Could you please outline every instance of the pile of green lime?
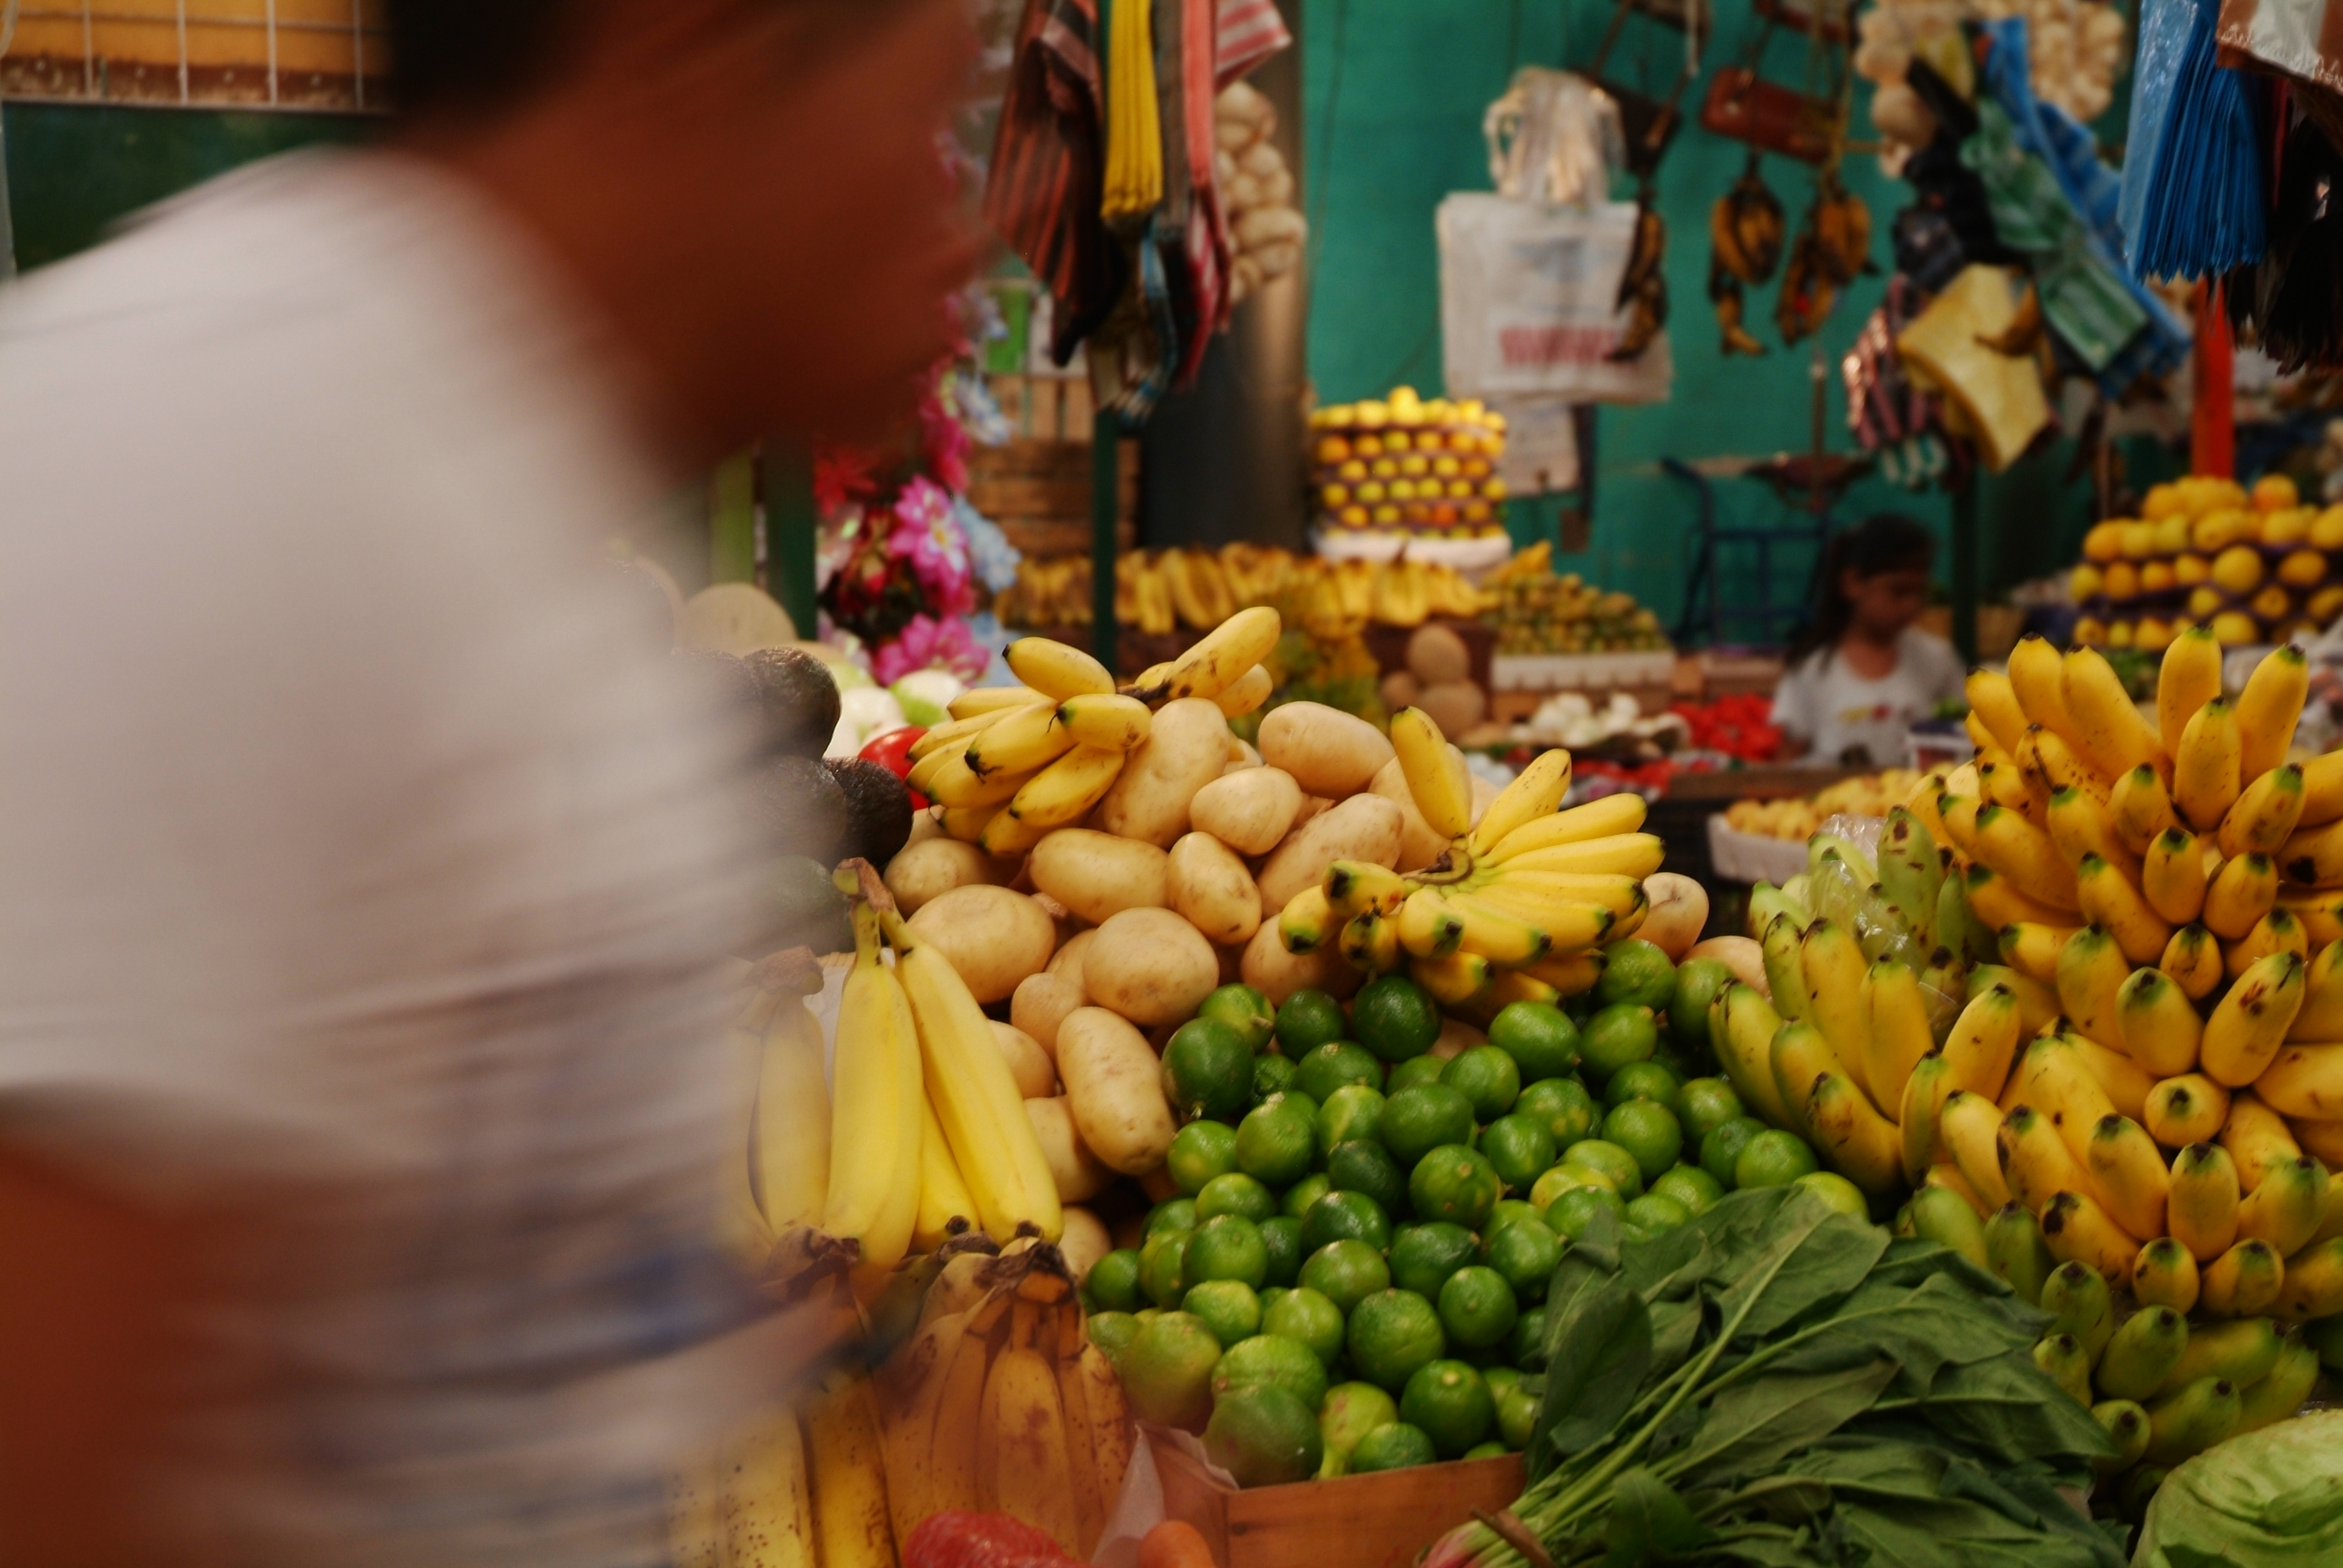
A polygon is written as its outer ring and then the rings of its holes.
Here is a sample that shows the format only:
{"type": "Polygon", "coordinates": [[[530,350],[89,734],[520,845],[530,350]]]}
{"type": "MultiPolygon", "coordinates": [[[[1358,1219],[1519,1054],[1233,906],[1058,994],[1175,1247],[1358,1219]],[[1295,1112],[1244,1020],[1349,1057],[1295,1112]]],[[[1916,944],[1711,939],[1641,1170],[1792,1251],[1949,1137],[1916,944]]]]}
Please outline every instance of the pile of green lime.
{"type": "Polygon", "coordinates": [[[1305,990],[1277,1009],[1244,985],[1216,990],[1164,1049],[1164,1091],[1189,1119],[1172,1141],[1165,1173],[1178,1191],[1146,1215],[1141,1241],[1101,1259],[1083,1284],[1092,1335],[1115,1362],[1139,1416],[1203,1432],[1208,1451],[1247,1486],[1496,1454],[1526,1447],[1536,1423],[1545,1357],[1544,1298],[1564,1248],[1606,1209],[1634,1237],[1681,1225],[1733,1188],[1803,1181],[1861,1211],[1862,1195],[1817,1166],[1803,1141],[1751,1120],[1730,1085],[1709,1071],[1706,1009],[1732,976],[1713,960],[1675,966],[1657,946],[1632,938],[1611,945],[1596,988],[1561,1005],[1518,1000],[1490,1020],[1486,1043],[1436,1056],[1443,1019],[1431,994],[1404,975],[1373,980],[1348,1006],[1305,990]]]}

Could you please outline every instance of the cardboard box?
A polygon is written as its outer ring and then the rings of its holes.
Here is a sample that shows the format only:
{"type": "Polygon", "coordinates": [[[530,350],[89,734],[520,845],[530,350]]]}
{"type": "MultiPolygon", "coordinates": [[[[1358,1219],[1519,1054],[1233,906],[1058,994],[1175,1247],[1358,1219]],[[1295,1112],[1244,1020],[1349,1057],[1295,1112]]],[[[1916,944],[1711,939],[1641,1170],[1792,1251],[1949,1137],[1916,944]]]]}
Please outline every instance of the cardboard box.
{"type": "Polygon", "coordinates": [[[1410,1568],[1423,1550],[1480,1511],[1493,1513],[1511,1506],[1525,1489],[1524,1465],[1520,1455],[1439,1464],[1252,1490],[1234,1490],[1216,1482],[1193,1458],[1166,1443],[1153,1447],[1167,1517],[1185,1520],[1201,1533],[1222,1568],[1410,1568]]]}

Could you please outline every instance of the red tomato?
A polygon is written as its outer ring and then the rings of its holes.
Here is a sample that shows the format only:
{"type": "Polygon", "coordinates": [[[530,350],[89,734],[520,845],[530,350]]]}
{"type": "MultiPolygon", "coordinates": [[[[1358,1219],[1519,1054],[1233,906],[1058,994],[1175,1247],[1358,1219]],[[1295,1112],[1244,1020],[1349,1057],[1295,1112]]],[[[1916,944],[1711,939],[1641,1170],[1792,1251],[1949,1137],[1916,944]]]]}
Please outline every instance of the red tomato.
{"type": "MultiPolygon", "coordinates": [[[[878,763],[900,778],[907,778],[911,767],[910,750],[928,731],[922,727],[904,726],[886,732],[873,739],[859,753],[860,759],[878,763]]],[[[930,802],[918,791],[910,792],[914,811],[926,809],[930,802]]]]}

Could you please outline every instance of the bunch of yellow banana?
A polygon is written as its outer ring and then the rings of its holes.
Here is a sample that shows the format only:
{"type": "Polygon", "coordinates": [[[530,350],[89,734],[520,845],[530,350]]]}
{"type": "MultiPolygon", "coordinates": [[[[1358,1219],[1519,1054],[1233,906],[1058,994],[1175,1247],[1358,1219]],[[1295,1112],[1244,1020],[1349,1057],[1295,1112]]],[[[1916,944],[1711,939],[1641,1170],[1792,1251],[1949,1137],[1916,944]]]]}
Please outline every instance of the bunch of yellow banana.
{"type": "Polygon", "coordinates": [[[1135,1433],[1120,1383],[1103,1352],[1091,1342],[1071,1276],[1056,1248],[1025,1241],[995,1257],[968,1252],[949,1262],[928,1292],[918,1331],[880,1370],[878,1380],[888,1499],[898,1543],[926,1517],[945,1510],[1002,1511],[1050,1533],[1076,1559],[1086,1558],[1100,1539],[1129,1465],[1135,1433]]]}
{"type": "Polygon", "coordinates": [[[799,1409],[769,1412],[687,1467],[669,1483],[669,1559],[679,1568],[896,1568],[898,1544],[892,1529],[877,1399],[870,1375],[857,1365],[830,1371],[799,1409]]]}
{"type": "Polygon", "coordinates": [[[946,833],[1000,856],[1021,855],[1052,829],[1077,824],[1108,793],[1131,752],[1150,738],[1153,708],[1176,696],[1212,698],[1233,717],[1266,701],[1272,683],[1261,662],[1275,646],[1281,625],[1274,610],[1244,610],[1221,624],[1178,660],[1148,672],[1136,687],[1120,691],[1106,667],[1081,650],[1043,638],[1025,638],[1011,644],[1004,658],[1023,686],[972,689],[952,703],[950,721],[931,729],[912,747],[909,784],[940,807],[946,833]]]}
{"type": "Polygon", "coordinates": [[[1650,910],[1642,879],[1659,869],[1664,849],[1655,837],[1640,832],[1646,809],[1640,797],[1623,793],[1564,811],[1572,768],[1567,751],[1542,753],[1473,820],[1471,779],[1461,758],[1423,710],[1408,708],[1393,719],[1390,735],[1410,794],[1426,823],[1451,846],[1433,865],[1408,873],[1349,860],[1334,861],[1322,883],[1296,893],[1280,914],[1280,937],[1292,953],[1315,951],[1332,942],[1357,967],[1383,973],[1407,964],[1418,980],[1452,1009],[1484,1012],[1519,1000],[1548,1000],[1586,990],[1600,978],[1599,946],[1634,934],[1650,910]]]}

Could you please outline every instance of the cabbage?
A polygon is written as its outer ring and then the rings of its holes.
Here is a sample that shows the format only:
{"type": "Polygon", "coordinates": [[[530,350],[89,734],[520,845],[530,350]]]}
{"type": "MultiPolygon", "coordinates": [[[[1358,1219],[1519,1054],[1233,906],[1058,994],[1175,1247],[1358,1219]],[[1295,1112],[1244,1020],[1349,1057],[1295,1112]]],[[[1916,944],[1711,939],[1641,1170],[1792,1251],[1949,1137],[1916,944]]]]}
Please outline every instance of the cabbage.
{"type": "Polygon", "coordinates": [[[2286,1421],[2217,1445],[2174,1469],[2150,1503],[2133,1568],[2307,1568],[2312,1564],[2343,1564],[2343,1411],[2328,1411],[2286,1421]]]}

